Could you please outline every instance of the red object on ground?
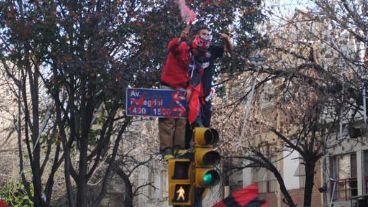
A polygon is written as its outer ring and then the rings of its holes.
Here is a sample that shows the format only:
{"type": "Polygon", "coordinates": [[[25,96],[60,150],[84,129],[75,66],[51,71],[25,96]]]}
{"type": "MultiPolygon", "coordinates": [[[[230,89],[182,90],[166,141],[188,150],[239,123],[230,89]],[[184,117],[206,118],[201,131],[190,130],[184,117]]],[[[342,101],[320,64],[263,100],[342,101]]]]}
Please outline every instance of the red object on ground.
{"type": "Polygon", "coordinates": [[[5,201],[0,200],[0,207],[12,207],[8,205],[4,202],[5,201]]]}
{"type": "Polygon", "coordinates": [[[264,201],[258,199],[258,187],[256,184],[252,184],[248,186],[247,187],[233,193],[228,197],[221,201],[215,204],[213,207],[228,207],[237,206],[246,207],[251,204],[253,205],[251,206],[265,207],[269,207],[269,205],[264,201]]]}

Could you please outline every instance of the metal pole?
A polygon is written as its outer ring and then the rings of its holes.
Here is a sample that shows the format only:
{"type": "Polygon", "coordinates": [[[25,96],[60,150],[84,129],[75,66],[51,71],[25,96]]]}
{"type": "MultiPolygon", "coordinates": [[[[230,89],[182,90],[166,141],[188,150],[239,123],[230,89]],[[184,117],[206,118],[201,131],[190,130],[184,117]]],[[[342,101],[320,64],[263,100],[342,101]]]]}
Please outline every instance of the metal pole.
{"type": "Polygon", "coordinates": [[[334,180],[330,179],[334,182],[333,189],[331,197],[329,206],[332,207],[332,203],[334,196],[334,194],[336,186],[336,180],[334,180]]]}
{"type": "Polygon", "coordinates": [[[342,112],[343,114],[343,110],[341,107],[339,115],[339,131],[338,140],[340,140],[343,136],[343,117],[342,112]]]}
{"type": "MultiPolygon", "coordinates": [[[[323,197],[324,205],[328,205],[328,201],[330,200],[330,186],[328,185],[330,176],[329,167],[330,165],[328,153],[326,145],[327,144],[324,144],[323,149],[323,155],[324,153],[323,162],[323,177],[324,181],[328,181],[326,183],[326,192],[325,192],[323,197]]],[[[326,143],[326,141],[324,142],[326,143]]]]}
{"type": "Polygon", "coordinates": [[[364,82],[363,84],[362,94],[363,100],[363,108],[364,116],[363,114],[365,127],[366,129],[367,120],[367,116],[366,101],[366,90],[364,82]]]}

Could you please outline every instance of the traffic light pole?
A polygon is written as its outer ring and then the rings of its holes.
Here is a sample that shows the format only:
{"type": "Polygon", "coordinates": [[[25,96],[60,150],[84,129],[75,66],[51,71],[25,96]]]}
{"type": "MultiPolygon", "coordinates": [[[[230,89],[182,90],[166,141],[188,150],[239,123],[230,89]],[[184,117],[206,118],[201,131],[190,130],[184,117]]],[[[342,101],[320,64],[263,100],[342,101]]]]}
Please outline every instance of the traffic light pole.
{"type": "Polygon", "coordinates": [[[195,192],[194,196],[195,200],[194,198],[194,203],[193,207],[202,207],[202,197],[204,190],[204,188],[195,188],[195,192]]]}

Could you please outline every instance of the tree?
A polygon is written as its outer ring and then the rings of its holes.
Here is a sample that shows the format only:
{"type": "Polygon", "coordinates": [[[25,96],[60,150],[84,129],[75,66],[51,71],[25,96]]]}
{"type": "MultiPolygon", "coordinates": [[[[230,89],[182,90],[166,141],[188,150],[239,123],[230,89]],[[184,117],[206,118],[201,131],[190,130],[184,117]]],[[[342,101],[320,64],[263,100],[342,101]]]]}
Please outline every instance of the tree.
{"type": "MultiPolygon", "coordinates": [[[[18,148],[20,163],[19,167],[22,180],[28,195],[32,198],[35,205],[40,206],[47,205],[50,201],[51,190],[54,180],[54,175],[60,164],[60,144],[51,145],[55,140],[56,134],[55,125],[49,124],[47,128],[41,125],[41,121],[42,113],[46,112],[41,103],[42,98],[40,94],[42,89],[40,85],[40,77],[38,71],[42,62],[39,56],[33,56],[31,49],[31,42],[27,41],[26,37],[29,31],[29,25],[22,19],[19,20],[19,24],[13,24],[6,30],[5,24],[9,23],[7,18],[4,18],[5,13],[1,18],[1,23],[2,31],[9,33],[15,32],[15,35],[20,38],[6,39],[10,36],[2,36],[2,48],[1,59],[3,68],[8,76],[13,80],[13,83],[17,90],[14,91],[18,102],[18,117],[16,117],[16,127],[18,135],[18,148]],[[31,190],[30,184],[24,172],[23,140],[24,140],[33,176],[31,178],[34,190],[34,196],[31,190]],[[41,141],[47,149],[45,158],[41,158],[41,141]],[[46,182],[46,186],[43,190],[42,183],[42,176],[48,175],[46,182]],[[46,172],[46,165],[51,161],[51,168],[50,172],[46,172]],[[52,150],[51,146],[55,146],[52,160],[50,160],[50,155],[52,150]],[[16,54],[10,52],[18,50],[16,54]],[[17,66],[17,70],[13,69],[17,66]]],[[[5,10],[5,3],[2,3],[1,10],[5,12],[11,16],[16,14],[14,9],[5,10]]],[[[42,121],[47,122],[49,118],[45,117],[42,121]]],[[[23,15],[23,10],[19,12],[23,15]]]]}
{"type": "MultiPolygon", "coordinates": [[[[123,16],[119,9],[129,12],[134,11],[135,3],[107,2],[67,2],[53,1],[37,2],[7,1],[2,3],[1,8],[2,12],[1,21],[3,39],[2,62],[7,72],[11,76],[21,92],[21,101],[25,109],[23,124],[26,139],[27,151],[32,169],[32,182],[35,189],[34,201],[36,206],[49,206],[51,197],[54,174],[64,158],[65,178],[69,201],[69,206],[75,206],[70,177],[75,181],[77,187],[76,206],[87,206],[87,182],[104,156],[111,155],[111,161],[106,174],[110,171],[123,133],[130,121],[122,112],[124,88],[134,81],[128,68],[124,74],[125,64],[124,58],[131,58],[132,53],[128,54],[126,50],[133,49],[135,42],[132,35],[137,27],[130,16],[123,16]],[[46,92],[56,107],[50,109],[55,124],[50,127],[54,129],[55,136],[49,138],[47,147],[56,146],[53,168],[44,187],[42,181],[43,169],[49,158],[41,159],[40,124],[40,97],[46,92]],[[71,161],[72,149],[78,150],[79,160],[77,170],[71,161]],[[113,150],[108,150],[109,144],[114,141],[113,150]],[[45,87],[44,91],[39,90],[41,86],[45,87]],[[61,156],[61,147],[63,151],[61,156]]],[[[97,206],[105,190],[103,187],[100,194],[94,202],[97,206]]],[[[29,184],[26,177],[22,174],[24,183],[30,195],[29,184]]],[[[20,146],[21,170],[23,172],[23,154],[20,146]]],[[[19,130],[20,144],[22,135],[19,130]]]]}
{"type": "Polygon", "coordinates": [[[347,8],[365,8],[365,4],[325,1],[317,1],[318,11],[303,12],[299,11],[281,27],[272,28],[268,35],[271,39],[268,49],[263,50],[260,54],[266,57],[262,65],[254,64],[253,68],[248,69],[250,73],[240,76],[234,85],[245,85],[243,92],[227,99],[235,101],[224,103],[228,105],[237,105],[244,100],[248,101],[247,108],[228,112],[233,115],[234,122],[229,121],[223,134],[230,134],[226,139],[231,150],[226,152],[242,159],[248,160],[248,165],[241,167],[263,167],[273,172],[278,181],[286,203],[290,206],[296,205],[284,186],[283,179],[276,165],[280,158],[270,161],[272,157],[286,150],[292,150],[298,152],[305,168],[306,179],[304,191],[304,206],[311,206],[311,198],[316,164],[328,151],[349,138],[344,128],[353,124],[364,116],[362,104],[361,90],[366,74],[366,67],[363,63],[362,37],[356,36],[365,34],[363,29],[358,29],[357,15],[349,14],[347,8]],[[261,106],[266,103],[272,103],[268,108],[261,106]],[[265,146],[271,146],[272,150],[265,151],[265,146]],[[341,15],[346,15],[350,18],[337,18],[341,15]],[[271,132],[273,136],[266,133],[271,132]]]}

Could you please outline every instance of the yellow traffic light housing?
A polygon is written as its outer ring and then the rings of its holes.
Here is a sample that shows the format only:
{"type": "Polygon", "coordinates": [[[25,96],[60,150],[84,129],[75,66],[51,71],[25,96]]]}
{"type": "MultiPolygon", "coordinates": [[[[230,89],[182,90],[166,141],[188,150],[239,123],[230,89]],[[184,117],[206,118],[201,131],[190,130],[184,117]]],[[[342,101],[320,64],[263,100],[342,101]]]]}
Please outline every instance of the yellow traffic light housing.
{"type": "Polygon", "coordinates": [[[195,166],[197,167],[201,166],[202,167],[212,166],[218,164],[221,158],[220,154],[212,148],[196,147],[195,150],[195,166]]]}
{"type": "Polygon", "coordinates": [[[193,167],[192,163],[190,159],[172,159],[168,161],[168,171],[169,193],[168,191],[169,199],[169,205],[175,205],[188,206],[193,205],[194,199],[194,186],[191,185],[194,179],[193,172],[193,167]]]}
{"type": "Polygon", "coordinates": [[[213,186],[217,184],[220,179],[220,174],[216,171],[214,166],[220,162],[221,157],[219,153],[214,149],[215,144],[219,141],[219,135],[217,131],[213,129],[209,128],[202,128],[198,127],[194,129],[194,138],[195,150],[194,154],[195,174],[195,186],[200,188],[202,187],[204,188],[213,186]]]}
{"type": "Polygon", "coordinates": [[[194,138],[195,146],[205,146],[212,145],[212,146],[218,142],[219,140],[219,136],[218,132],[214,129],[210,128],[197,127],[193,129],[194,133],[194,138]]]}

